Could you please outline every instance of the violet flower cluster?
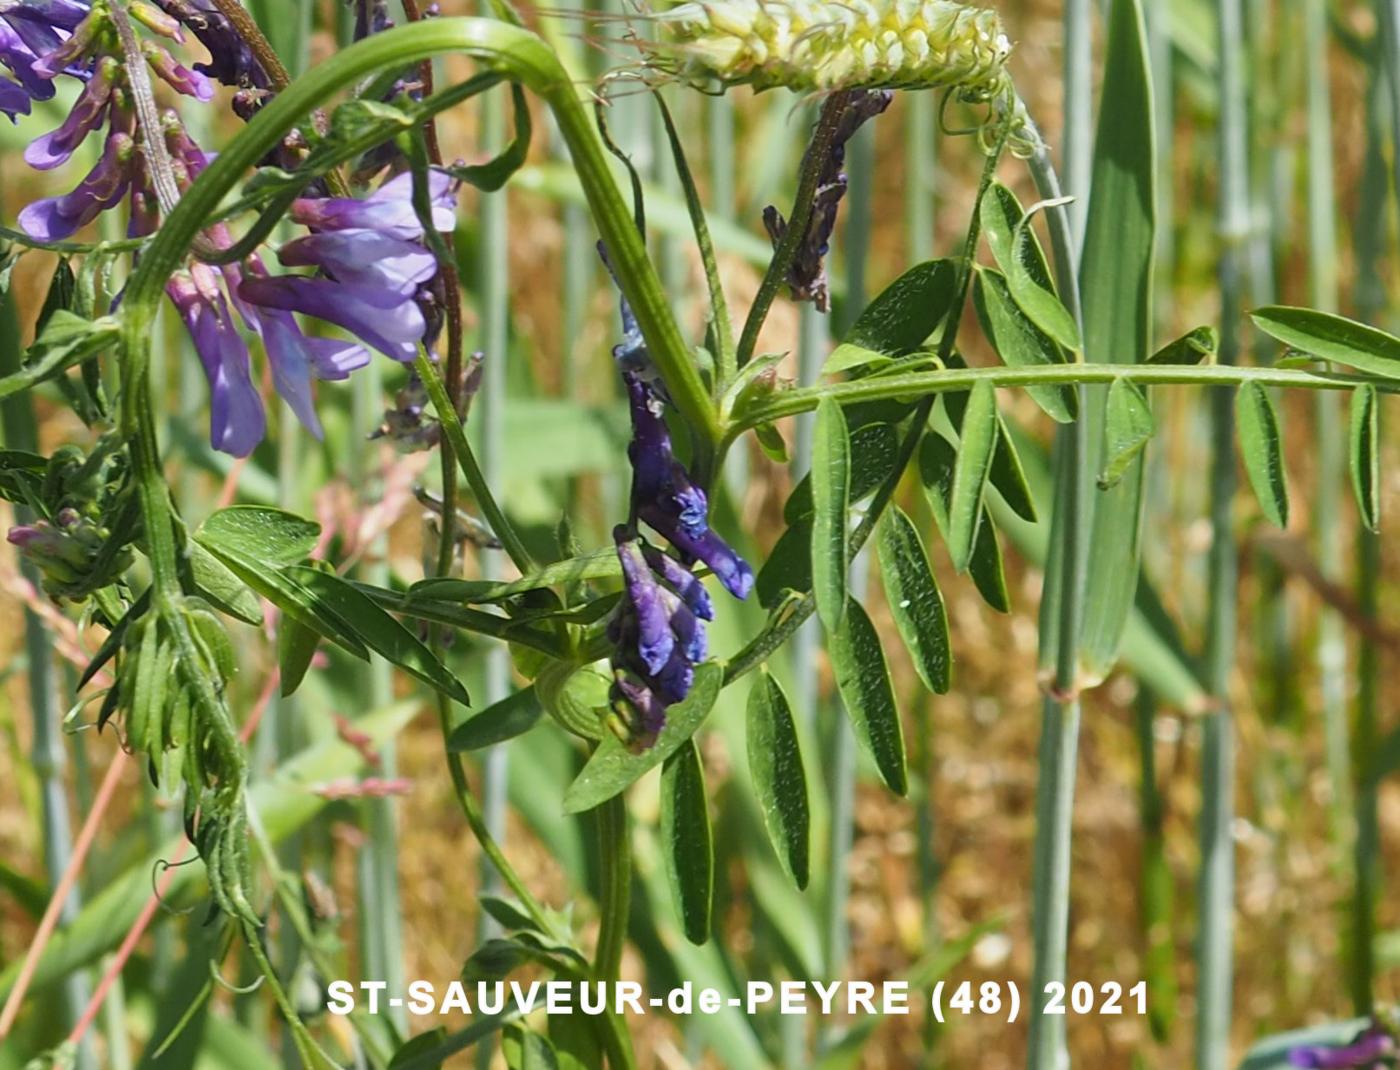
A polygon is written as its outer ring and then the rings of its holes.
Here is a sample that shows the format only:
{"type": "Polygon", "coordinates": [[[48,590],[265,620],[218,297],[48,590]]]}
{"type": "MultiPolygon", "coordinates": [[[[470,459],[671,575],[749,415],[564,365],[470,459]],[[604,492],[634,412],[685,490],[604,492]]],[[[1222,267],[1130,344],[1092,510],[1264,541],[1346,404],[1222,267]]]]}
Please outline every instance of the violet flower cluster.
{"type": "MultiPolygon", "coordinates": [[[[866,121],[885,111],[894,97],[891,90],[853,90],[833,95],[823,107],[839,109],[828,152],[823,159],[815,162],[819,169],[811,213],[786,279],[793,301],[813,301],[821,312],[829,312],[829,288],[825,265],[841,202],[847,190],[848,180],[843,170],[846,144],[866,121]]],[[[788,223],[774,205],[764,208],[763,221],[775,250],[782,241],[788,229],[788,223]]],[[[814,162],[803,159],[804,170],[814,162]]]]}
{"type": "Polygon", "coordinates": [[[675,456],[664,416],[666,400],[625,297],[621,302],[625,341],[613,349],[628,395],[633,433],[627,452],[632,466],[631,522],[614,529],[614,539],[624,578],[624,598],[609,625],[609,637],[615,648],[610,704],[628,744],[640,749],[651,746],[664,725],[667,707],[685,698],[693,684],[695,667],[707,658],[705,622],[713,619],[713,604],[694,566],[704,564],[734,597],[745,599],[755,579],[750,565],[709,526],[707,495],[675,456]],[[640,520],[668,541],[678,556],[672,556],[649,544],[637,529],[640,520]]]}
{"type": "MultiPolygon", "coordinates": [[[[436,259],[424,242],[424,228],[412,205],[412,175],[395,174],[365,198],[308,196],[293,202],[289,218],[309,230],[276,253],[283,267],[313,269],[312,274],[272,274],[258,255],[222,267],[196,262],[171,277],[166,290],[192,338],[211,389],[211,444],[223,452],[246,457],[266,435],[266,413],[253,373],[247,337],[260,339],[275,388],[310,432],[321,435],[312,397],[312,380],[342,379],[369,361],[371,347],[400,362],[412,363],[421,345],[431,347],[441,326],[442,294],[436,259]],[[353,342],[307,334],[297,320],[298,313],[345,329],[353,342]]],[[[118,31],[107,0],[0,0],[0,61],[15,79],[0,78],[0,109],[12,117],[29,112],[31,101],[52,98],[55,79],[63,73],[84,83],[65,122],[32,142],[24,155],[30,165],[43,171],[64,164],[93,132],[106,128],[100,160],[70,193],[38,200],[20,211],[19,226],[36,241],[63,241],[125,199],[130,205],[129,235],[139,238],[157,229],[160,211],[152,169],[168,156],[174,185],[182,193],[208,163],[173,111],[162,115],[160,131],[141,130],[118,31]],[[146,139],[161,137],[167,153],[154,152],[146,139]]],[[[148,36],[139,45],[148,67],[168,86],[203,103],[213,99],[215,80],[235,88],[234,110],[247,119],[270,94],[269,79],[249,47],[209,0],[160,0],[160,8],[135,0],[125,8],[135,23],[157,36],[182,43],[188,29],[210,53],[210,61],[187,68],[148,36]]],[[[442,232],[453,229],[457,185],[446,174],[429,174],[432,225],[442,232]]],[[[225,249],[234,243],[226,228],[216,223],[204,233],[208,242],[225,249]]],[[[297,145],[292,140],[273,162],[294,167],[297,145]]],[[[370,178],[396,161],[381,157],[370,178]]],[[[371,19],[370,31],[388,23],[371,19]]]]}
{"type": "Polygon", "coordinates": [[[1384,1070],[1395,1065],[1400,1049],[1392,1032],[1379,1022],[1374,1021],[1349,1043],[1341,1046],[1327,1045],[1310,1045],[1294,1048],[1287,1053],[1290,1066],[1314,1070],[1384,1070]]]}

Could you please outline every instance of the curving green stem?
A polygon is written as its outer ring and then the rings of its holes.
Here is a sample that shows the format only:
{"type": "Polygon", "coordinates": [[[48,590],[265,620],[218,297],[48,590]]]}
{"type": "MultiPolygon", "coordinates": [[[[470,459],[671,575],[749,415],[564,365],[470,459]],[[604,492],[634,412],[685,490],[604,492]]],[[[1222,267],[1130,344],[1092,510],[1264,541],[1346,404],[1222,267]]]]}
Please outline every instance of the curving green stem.
{"type": "Polygon", "coordinates": [[[401,26],[358,42],[289,85],[225,148],[184,195],[137,266],[129,284],[123,312],[123,338],[127,361],[137,371],[144,360],[161,288],[184,261],[201,226],[253,166],[306,114],[372,72],[450,53],[465,54],[538,94],[550,108],[569,149],[589,206],[656,365],[678,409],[696,433],[711,447],[719,442],[720,426],[688,347],[677,326],[658,277],[617,188],[593,126],[556,54],[536,35],[514,26],[478,18],[443,18],[401,26]]]}

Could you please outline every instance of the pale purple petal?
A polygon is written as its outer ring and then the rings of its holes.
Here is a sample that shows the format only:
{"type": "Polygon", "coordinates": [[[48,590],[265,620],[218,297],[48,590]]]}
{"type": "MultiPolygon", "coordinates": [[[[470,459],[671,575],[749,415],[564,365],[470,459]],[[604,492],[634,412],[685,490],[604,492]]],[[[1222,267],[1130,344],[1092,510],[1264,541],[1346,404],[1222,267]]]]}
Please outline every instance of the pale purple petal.
{"type": "MultiPolygon", "coordinates": [[[[407,240],[423,237],[423,228],[411,203],[412,175],[406,173],[388,181],[366,199],[342,198],[302,198],[293,202],[290,213],[293,220],[318,230],[373,229],[387,236],[407,240]]],[[[430,195],[434,225],[439,231],[450,232],[455,226],[454,198],[450,176],[434,171],[429,174],[430,195]]]]}
{"type": "Polygon", "coordinates": [[[333,280],[288,276],[273,278],[252,278],[244,280],[239,289],[239,296],[253,305],[302,313],[341,326],[362,341],[394,359],[407,363],[415,359],[425,328],[422,312],[411,297],[374,287],[343,284],[333,280]]]}
{"type": "Polygon", "coordinates": [[[322,231],[293,241],[281,247],[278,258],[286,266],[313,266],[325,269],[342,282],[386,287],[404,293],[411,293],[434,276],[438,269],[436,257],[420,244],[373,230],[360,229],[322,231]]]}
{"type": "Polygon", "coordinates": [[[192,271],[199,274],[199,282],[187,274],[177,275],[166,287],[190,333],[210,384],[211,396],[210,440],[214,448],[238,457],[247,456],[264,437],[266,428],[262,402],[251,380],[250,362],[247,347],[234,325],[226,302],[218,291],[213,269],[197,264],[192,271]]]}
{"type": "Polygon", "coordinates": [[[7,79],[0,78],[0,111],[16,122],[18,115],[29,115],[31,108],[31,96],[23,87],[7,79]]]}
{"type": "Polygon", "coordinates": [[[129,184],[134,145],[129,135],[119,132],[109,135],[102,159],[72,192],[59,197],[42,199],[27,206],[19,213],[19,225],[30,236],[40,240],[52,241],[67,238],[121,200],[129,184]]]}

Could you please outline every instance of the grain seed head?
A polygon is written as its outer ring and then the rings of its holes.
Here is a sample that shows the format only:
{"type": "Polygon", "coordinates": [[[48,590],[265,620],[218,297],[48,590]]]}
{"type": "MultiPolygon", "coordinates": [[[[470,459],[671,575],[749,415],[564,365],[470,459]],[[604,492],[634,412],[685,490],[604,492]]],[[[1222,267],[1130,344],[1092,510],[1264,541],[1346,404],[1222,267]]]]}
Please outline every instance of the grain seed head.
{"type": "Polygon", "coordinates": [[[692,0],[652,16],[661,28],[660,41],[646,43],[658,66],[668,67],[684,80],[724,86],[750,85],[759,90],[782,87],[799,92],[822,93],[850,89],[951,89],[964,101],[992,104],[994,121],[1011,121],[1013,148],[1017,138],[1021,110],[1005,68],[1012,46],[995,11],[943,0],[692,0]]]}

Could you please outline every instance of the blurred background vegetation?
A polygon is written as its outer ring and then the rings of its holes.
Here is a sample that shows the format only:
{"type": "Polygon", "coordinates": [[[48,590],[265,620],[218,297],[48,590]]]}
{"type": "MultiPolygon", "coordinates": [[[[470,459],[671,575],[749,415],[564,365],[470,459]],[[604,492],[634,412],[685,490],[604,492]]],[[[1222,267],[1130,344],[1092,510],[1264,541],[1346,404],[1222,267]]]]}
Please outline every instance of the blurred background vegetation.
{"type": "MultiPolygon", "coordinates": [[[[929,696],[896,645],[889,646],[916,778],[910,801],[893,799],[855,756],[822,658],[809,638],[774,666],[793,697],[814,788],[813,884],[805,894],[787,884],[768,846],[745,767],[744,685],[726,690],[702,737],[717,849],[716,939],[697,949],[681,936],[662,871],[655,776],[631,793],[638,867],[625,972],[658,991],[676,978],[728,988],[742,979],[948,977],[1028,981],[1029,893],[1041,696],[1034,665],[1044,529],[1007,518],[1010,613],[998,613],[936,553],[957,659],[952,693],[929,696]]],[[[1284,398],[1296,509],[1286,532],[1267,528],[1252,502],[1239,510],[1242,575],[1239,658],[1230,682],[1239,736],[1234,1043],[1352,1010],[1351,982],[1372,947],[1378,1001],[1394,1001],[1400,961],[1400,905],[1378,893],[1376,933],[1354,933],[1356,818],[1373,797],[1378,828],[1362,827],[1364,872],[1395,870],[1400,793],[1385,777],[1400,755],[1376,742],[1396,724],[1397,562],[1386,541],[1364,538],[1343,499],[1338,415],[1309,395],[1284,398]]],[[[1075,817],[1069,977],[1151,985],[1151,1015],[1070,1018],[1069,1048],[1082,1068],[1186,1066],[1191,1049],[1201,692],[1191,662],[1205,628],[1208,430],[1197,396],[1160,390],[1144,561],[1173,628],[1145,617],[1133,626],[1123,668],[1087,698],[1075,817]]],[[[339,976],[452,980],[481,934],[481,861],[457,811],[427,697],[386,671],[325,652],[294,699],[275,698],[275,646],[265,639],[243,643],[233,707],[257,726],[251,744],[268,822],[286,830],[280,861],[309,907],[310,932],[274,922],[269,947],[305,1015],[348,1043],[348,1025],[324,1017],[315,960],[339,976]],[[355,767],[325,758],[341,726],[373,714],[379,776],[405,778],[403,793],[384,800],[326,798],[355,767]]],[[[464,194],[456,243],[467,304],[468,345],[486,353],[486,383],[469,420],[511,515],[542,546],[566,513],[583,547],[602,546],[625,507],[627,419],[610,362],[617,315],[575,182],[538,111],[531,161],[502,195],[464,194]]],[[[67,1035],[134,922],[178,839],[179,813],[129,762],[108,780],[118,746],[111,734],[60,731],[80,668],[100,640],[42,598],[8,546],[0,554],[0,994],[6,992],[95,798],[101,817],[70,908],[82,921],[60,937],[0,1058],[6,1068],[67,1035]]],[[[1393,160],[1374,5],[1346,0],[1247,0],[1249,151],[1248,303],[1312,304],[1395,326],[1393,160]]],[[[161,326],[168,469],[191,521],[233,501],[283,505],[322,522],[331,556],[371,578],[418,579],[436,540],[414,488],[438,481],[432,458],[368,440],[404,371],[381,360],[350,384],[321,384],[322,444],[286,418],[246,464],[206,447],[206,385],[180,325],[166,313],[161,326]]],[[[909,263],[959,249],[982,160],[970,139],[939,133],[934,96],[906,93],[851,146],[851,193],[833,254],[831,322],[780,301],[759,351],[792,353],[787,376],[808,379],[832,336],[909,263]]],[[[278,1022],[264,995],[234,990],[254,974],[243,953],[229,953],[210,1001],[159,1061],[151,1055],[210,976],[199,889],[177,874],[85,1039],[88,1065],[250,1067],[281,1062],[278,1022]]],[[[1210,0],[1147,0],[1162,174],[1157,316],[1161,342],[1217,318],[1217,44],[1210,0]]],[[[974,1017],[938,1028],[921,1011],[845,1037],[853,1022],[738,1015],[635,1022],[642,1065],[743,1067],[827,1065],[1011,1068],[1024,1060],[1025,1027],[974,1017]]],[[[795,96],[734,91],[721,99],[666,87],[710,214],[731,306],[746,307],[769,255],[760,211],[789,202],[811,111],[795,96]]],[[[592,830],[560,808],[582,754],[555,726],[544,724],[473,764],[474,781],[517,869],[544,900],[589,923],[597,871],[592,830]]],[[[642,90],[617,97],[609,125],[646,179],[653,246],[684,323],[701,333],[704,285],[657,111],[642,90]]],[[[1063,146],[1064,11],[1059,3],[1004,0],[1015,81],[1051,145],[1063,146]]],[[[755,449],[735,459],[716,498],[721,527],[757,562],[778,538],[791,474],[755,449]]],[[[294,72],[337,48],[346,22],[334,0],[250,3],[294,72]]],[[[89,165],[42,177],[22,165],[22,146],[65,114],[63,97],[0,136],[0,215],[6,220],[89,165]]],[[[584,77],[631,58],[619,23],[563,13],[533,17],[584,77]]],[[[88,434],[56,396],[42,391],[4,409],[5,444],[50,449],[88,434]]],[[[441,122],[444,155],[476,162],[507,137],[501,91],[441,122]]],[[[12,351],[29,339],[56,257],[33,253],[17,267],[0,337],[12,351]]],[[[462,641],[449,654],[481,705],[513,687],[504,652],[462,641]]],[[[763,623],[758,607],[724,607],[711,645],[723,657],[763,623]]],[[[1051,430],[1030,398],[1002,397],[1033,459],[1051,430]]],[[[224,112],[190,108],[191,126],[213,147],[237,126],[224,112]]],[[[1384,497],[1400,493],[1395,443],[1386,445],[1384,497]]],[[[892,628],[876,582],[868,588],[877,628],[892,628]]],[[[932,522],[916,487],[903,504],[922,527],[932,522]]],[[[1021,169],[1008,162],[1002,176],[1031,202],[1021,169]]],[[[491,572],[502,563],[470,551],[467,569],[491,572]]],[[[1102,23],[1094,11],[1092,53],[1099,70],[1102,23]]],[[[444,14],[469,14],[465,0],[444,0],[444,14]]]]}

